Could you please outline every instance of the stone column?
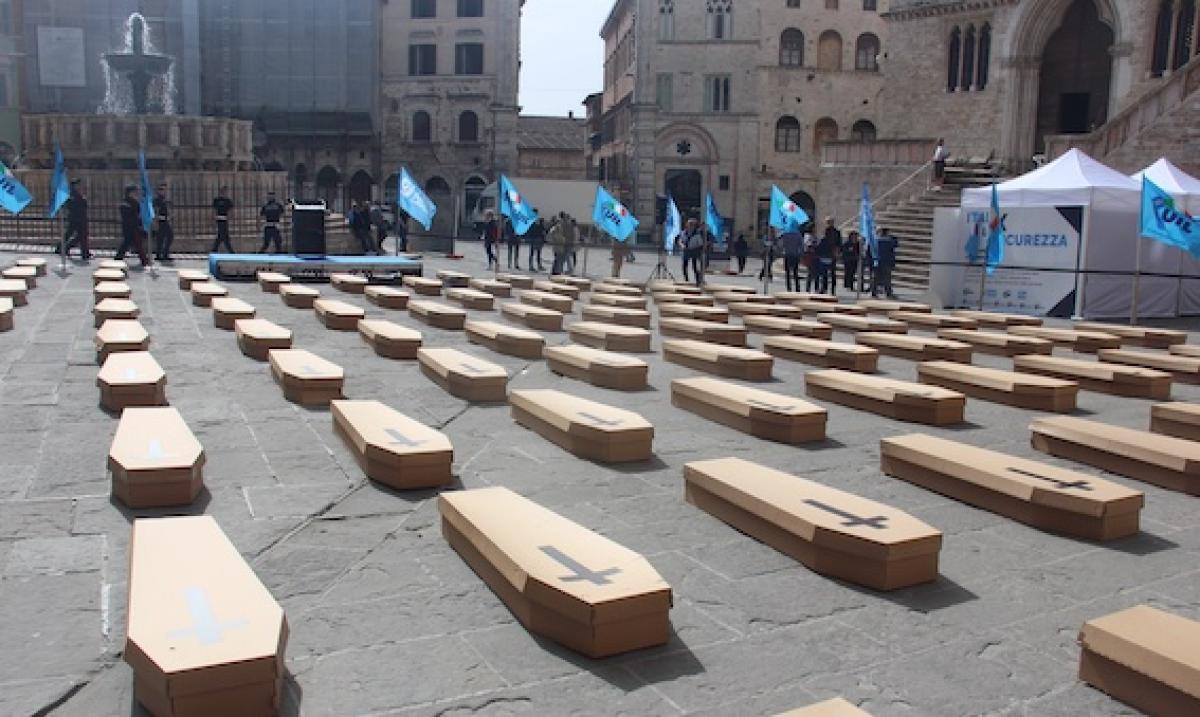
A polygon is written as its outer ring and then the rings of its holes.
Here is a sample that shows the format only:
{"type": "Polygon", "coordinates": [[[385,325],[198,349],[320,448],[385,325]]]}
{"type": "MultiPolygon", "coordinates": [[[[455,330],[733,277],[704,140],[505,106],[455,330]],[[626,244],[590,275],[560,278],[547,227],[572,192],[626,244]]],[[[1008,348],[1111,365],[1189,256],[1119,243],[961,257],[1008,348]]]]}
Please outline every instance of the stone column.
{"type": "Polygon", "coordinates": [[[1121,104],[1122,98],[1127,98],[1133,84],[1133,75],[1132,58],[1134,47],[1133,42],[1118,42],[1109,48],[1109,53],[1112,58],[1110,83],[1109,104],[1106,117],[1110,119],[1122,109],[1121,104]]]}

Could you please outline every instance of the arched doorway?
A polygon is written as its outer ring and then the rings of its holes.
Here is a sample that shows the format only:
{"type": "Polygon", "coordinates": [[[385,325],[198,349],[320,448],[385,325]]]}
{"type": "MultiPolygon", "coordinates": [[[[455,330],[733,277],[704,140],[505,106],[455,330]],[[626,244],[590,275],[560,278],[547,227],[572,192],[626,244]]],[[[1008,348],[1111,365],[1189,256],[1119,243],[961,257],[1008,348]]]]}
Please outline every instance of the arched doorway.
{"type": "Polygon", "coordinates": [[[469,223],[473,215],[480,197],[482,196],[487,186],[487,182],[481,177],[476,175],[468,178],[464,184],[463,197],[463,201],[461,209],[463,223],[469,223]]]}
{"type": "Polygon", "coordinates": [[[693,169],[667,169],[664,176],[664,191],[673,198],[685,222],[689,218],[700,218],[702,202],[702,177],[700,171],[693,169]]]}
{"type": "Polygon", "coordinates": [[[374,181],[370,174],[363,170],[358,170],[351,178],[349,185],[349,197],[351,201],[369,201],[372,197],[372,190],[374,181]]]}
{"type": "Polygon", "coordinates": [[[1049,38],[1042,53],[1034,148],[1036,152],[1044,152],[1046,135],[1084,133],[1099,127],[1107,120],[1112,72],[1112,58],[1110,53],[1114,40],[1114,30],[1102,20],[1094,0],[1073,0],[1064,15],[1061,24],[1049,38]]]}
{"type": "Polygon", "coordinates": [[[431,226],[430,233],[441,236],[450,236],[454,228],[453,195],[449,183],[443,178],[439,176],[434,176],[426,181],[425,191],[429,198],[439,209],[431,226]]]}
{"type": "Polygon", "coordinates": [[[305,186],[308,181],[308,171],[305,163],[297,163],[293,169],[291,178],[293,186],[292,196],[296,198],[304,198],[305,190],[305,186]]]}
{"type": "Polygon", "coordinates": [[[815,222],[816,212],[816,206],[815,201],[811,195],[801,189],[800,191],[793,192],[789,197],[792,201],[807,213],[810,218],[815,222]]]}
{"type": "Polygon", "coordinates": [[[339,186],[341,182],[340,173],[333,167],[326,165],[319,170],[316,176],[317,199],[324,200],[328,208],[334,211],[341,211],[338,200],[339,186]]]}

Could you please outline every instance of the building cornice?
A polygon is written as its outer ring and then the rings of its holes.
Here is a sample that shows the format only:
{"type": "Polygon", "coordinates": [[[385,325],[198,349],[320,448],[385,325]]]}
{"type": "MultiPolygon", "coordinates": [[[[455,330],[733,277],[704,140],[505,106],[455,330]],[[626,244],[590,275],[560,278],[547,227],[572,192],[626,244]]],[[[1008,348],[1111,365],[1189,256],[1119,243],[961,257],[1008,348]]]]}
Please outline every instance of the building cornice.
{"type": "Polygon", "coordinates": [[[1000,7],[1016,5],[1020,0],[956,0],[958,1],[937,5],[928,5],[890,11],[880,14],[885,21],[902,21],[949,15],[993,9],[1000,7]]]}
{"type": "Polygon", "coordinates": [[[600,32],[600,37],[605,38],[611,33],[623,10],[631,4],[632,0],[615,0],[613,7],[602,25],[600,32]]]}

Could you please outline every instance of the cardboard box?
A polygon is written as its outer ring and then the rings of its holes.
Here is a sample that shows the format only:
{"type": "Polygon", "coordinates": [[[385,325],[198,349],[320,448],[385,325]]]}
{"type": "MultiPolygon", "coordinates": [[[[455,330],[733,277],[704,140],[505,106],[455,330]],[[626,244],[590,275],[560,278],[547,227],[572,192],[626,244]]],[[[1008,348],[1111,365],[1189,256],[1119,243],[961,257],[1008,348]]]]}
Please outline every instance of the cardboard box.
{"type": "Polygon", "coordinates": [[[1196,358],[1165,353],[1124,349],[1101,349],[1097,352],[1100,362],[1136,366],[1168,372],[1176,381],[1193,384],[1200,383],[1200,358],[1196,358]]]}
{"type": "MultiPolygon", "coordinates": [[[[592,292],[597,295],[604,294],[638,298],[644,298],[644,291],[639,287],[624,283],[617,283],[611,278],[593,285],[592,292]]],[[[596,303],[595,298],[593,295],[593,303],[596,303]]]]}
{"type": "Polygon", "coordinates": [[[131,407],[123,411],[108,457],[108,468],[112,474],[112,495],[133,509],[188,505],[197,497],[203,486],[204,451],[176,409],[168,407],[131,407]]]}
{"type": "Polygon", "coordinates": [[[257,313],[255,307],[240,299],[227,297],[217,297],[212,300],[211,304],[215,327],[220,329],[233,330],[235,322],[242,319],[253,319],[257,313]]]}
{"type": "Polygon", "coordinates": [[[1010,326],[1042,326],[1044,322],[1038,317],[1015,314],[969,310],[950,310],[950,315],[971,319],[977,322],[982,327],[990,329],[1005,330],[1010,326]]]}
{"type": "Polygon", "coordinates": [[[656,305],[669,304],[681,304],[695,306],[714,306],[715,302],[714,298],[700,294],[691,294],[674,291],[663,293],[655,293],[652,295],[656,305]]]}
{"type": "Polygon", "coordinates": [[[260,361],[268,361],[269,353],[272,349],[288,349],[292,347],[293,335],[292,331],[267,320],[259,319],[242,319],[234,322],[234,329],[237,342],[240,349],[244,355],[260,361]]]}
{"type": "Polygon", "coordinates": [[[651,322],[651,314],[645,310],[593,304],[582,306],[582,316],[584,320],[605,323],[638,327],[644,329],[649,329],[651,322]]]}
{"type": "Polygon", "coordinates": [[[509,398],[513,420],[577,456],[602,463],[621,463],[646,461],[652,459],[654,427],[638,414],[554,390],[541,389],[537,390],[513,390],[509,398]]]}
{"type": "Polygon", "coordinates": [[[727,308],[702,306],[676,303],[664,303],[657,306],[660,317],[670,317],[687,318],[718,323],[728,323],[730,314],[727,308]]]}
{"type": "Polygon", "coordinates": [[[314,302],[314,311],[319,321],[328,329],[346,331],[353,331],[357,329],[358,322],[365,317],[365,310],[358,306],[344,302],[330,299],[319,299],[314,302]]]}
{"type": "Polygon", "coordinates": [[[793,304],[800,302],[812,302],[836,304],[840,302],[837,297],[831,295],[806,292],[799,292],[779,291],[772,294],[779,302],[784,302],[793,304]]]}
{"type": "Polygon", "coordinates": [[[32,267],[13,266],[0,271],[0,276],[6,279],[17,280],[23,280],[29,289],[36,288],[38,274],[36,269],[32,267]]]}
{"type": "Polygon", "coordinates": [[[501,305],[501,316],[536,330],[545,331],[562,331],[564,315],[562,312],[522,303],[506,302],[501,305]]]}
{"type": "Polygon", "coordinates": [[[756,294],[757,290],[755,287],[736,284],[714,283],[705,283],[702,289],[711,294],[723,293],[740,294],[756,294]]]}
{"type": "Polygon", "coordinates": [[[599,282],[608,285],[627,286],[639,288],[635,283],[635,282],[627,278],[615,277],[604,277],[599,282]]]}
{"type": "Polygon", "coordinates": [[[845,304],[811,300],[809,301],[792,301],[792,305],[796,306],[802,309],[806,315],[815,316],[832,313],[854,316],[867,316],[867,310],[860,306],[852,304],[845,304]]]}
{"type": "Polygon", "coordinates": [[[109,298],[97,303],[93,309],[94,319],[94,327],[101,328],[106,320],[116,319],[133,320],[138,318],[140,311],[136,303],[126,299],[113,299],[109,298]]]}
{"type": "Polygon", "coordinates": [[[938,561],[942,540],[942,532],[895,508],[735,457],[686,463],[684,468],[685,500],[735,528],[797,560],[815,572],[876,590],[889,591],[936,580],[938,573],[938,561]]]}
{"type": "Polygon", "coordinates": [[[1107,541],[1138,534],[1139,516],[1145,500],[1142,493],[1094,476],[923,434],[885,437],[881,442],[881,469],[885,473],[963,502],[1044,530],[1090,540],[1107,541]]]}
{"type": "Polygon", "coordinates": [[[273,378],[281,387],[287,400],[303,405],[326,405],[331,401],[342,397],[344,381],[344,371],[341,367],[305,350],[295,349],[274,349],[267,352],[273,378]]]}
{"type": "Polygon", "coordinates": [[[1151,407],[1151,417],[1150,428],[1152,432],[1192,441],[1200,441],[1200,404],[1180,402],[1156,404],[1151,407]]]}
{"type": "Polygon", "coordinates": [[[665,293],[671,293],[695,295],[700,295],[704,293],[702,289],[690,283],[661,280],[650,282],[647,287],[652,294],[665,293]]]}
{"type": "Polygon", "coordinates": [[[450,270],[438,270],[435,277],[442,282],[444,287],[451,288],[464,288],[468,287],[472,279],[471,275],[461,272],[450,270]]]}
{"type": "Polygon", "coordinates": [[[162,406],[167,404],[165,390],[167,382],[165,372],[149,352],[116,352],[107,357],[97,376],[97,383],[100,393],[100,403],[106,410],[118,413],[131,406],[162,406]]]}
{"type": "Polygon", "coordinates": [[[271,293],[278,294],[282,285],[291,283],[292,280],[290,276],[276,272],[271,272],[261,271],[256,273],[256,279],[260,289],[266,293],[271,293]]]}
{"type": "Polygon", "coordinates": [[[496,276],[497,280],[510,285],[515,289],[532,289],[535,279],[531,276],[507,273],[501,273],[496,276]]]}
{"type": "Polygon", "coordinates": [[[14,327],[14,322],[13,317],[14,311],[14,307],[12,299],[7,297],[0,297],[0,331],[11,331],[14,327]]]}
{"type": "Polygon", "coordinates": [[[93,293],[95,304],[108,298],[121,299],[129,299],[131,296],[131,287],[126,282],[104,282],[94,285],[93,293]]]}
{"type": "Polygon", "coordinates": [[[110,319],[103,324],[97,332],[94,340],[94,344],[97,352],[97,363],[102,364],[111,354],[119,352],[140,352],[149,350],[150,340],[149,335],[141,324],[137,320],[119,319],[110,319]]]}
{"type": "Polygon", "coordinates": [[[548,292],[533,290],[524,290],[519,293],[518,299],[522,303],[549,309],[565,314],[573,312],[574,302],[568,297],[548,292]]]}
{"type": "Polygon", "coordinates": [[[107,281],[124,281],[126,278],[126,268],[101,268],[93,273],[93,283],[95,284],[107,281]]]}
{"type": "Polygon", "coordinates": [[[424,300],[410,302],[408,308],[410,316],[433,327],[448,330],[462,330],[465,324],[467,315],[464,310],[438,302],[424,300]]]}
{"type": "MultiPolygon", "coordinates": [[[[205,283],[211,281],[211,276],[206,272],[197,270],[183,269],[178,271],[177,277],[179,289],[189,291],[194,283],[205,283]]],[[[124,270],[120,270],[124,275],[124,270]]]]}
{"type": "Polygon", "coordinates": [[[296,284],[284,284],[279,287],[279,293],[284,304],[292,308],[305,309],[311,309],[316,301],[320,296],[320,291],[313,287],[296,284]]]}
{"type": "Polygon", "coordinates": [[[738,303],[776,304],[777,302],[774,296],[753,293],[737,292],[721,292],[712,295],[714,300],[720,304],[726,305],[738,303]]]}
{"type": "Polygon", "coordinates": [[[602,293],[593,293],[590,298],[590,304],[596,306],[609,306],[640,310],[645,310],[647,306],[647,300],[641,296],[631,296],[622,294],[602,293]]]}
{"type": "Polygon", "coordinates": [[[580,297],[581,291],[578,287],[556,281],[539,280],[534,282],[533,287],[535,290],[567,297],[574,301],[580,297]]]}
{"type": "Polygon", "coordinates": [[[838,697],[802,708],[791,710],[777,715],[774,717],[871,717],[871,715],[842,698],[838,697]]]}
{"type": "Polygon", "coordinates": [[[190,288],[190,292],[193,305],[201,307],[210,307],[212,299],[227,296],[229,291],[224,287],[214,282],[195,282],[190,288]]]}
{"type": "Polygon", "coordinates": [[[875,332],[905,334],[908,329],[907,324],[890,319],[874,316],[860,316],[832,313],[817,314],[816,319],[821,322],[831,326],[836,330],[846,332],[875,332]]]}
{"type": "Polygon", "coordinates": [[[99,261],[98,269],[105,270],[119,270],[123,272],[129,269],[128,264],[125,260],[109,259],[99,261]]]}
{"type": "Polygon", "coordinates": [[[673,600],[670,588],[644,557],[500,486],[440,494],[438,504],[445,539],[506,605],[526,629],[594,659],[667,643],[669,636],[669,611],[673,600]]]}
{"type": "Polygon", "coordinates": [[[572,323],[568,328],[568,334],[572,340],[583,345],[610,351],[620,351],[638,353],[647,353],[651,351],[651,335],[648,330],[635,327],[588,321],[572,323]]]}
{"type": "Polygon", "coordinates": [[[389,321],[362,319],[357,324],[358,332],[365,342],[370,345],[376,354],[382,357],[394,359],[416,359],[417,353],[421,346],[423,338],[421,333],[401,326],[389,321]]]}
{"type": "Polygon", "coordinates": [[[554,278],[558,283],[574,287],[583,291],[591,290],[592,282],[585,278],[568,275],[561,275],[554,278]]]}
{"type": "Polygon", "coordinates": [[[790,336],[768,336],[763,340],[764,350],[772,356],[786,360],[827,368],[836,368],[865,373],[875,373],[878,368],[879,353],[876,349],[860,345],[834,342],[789,335],[790,336]]]}
{"type": "Polygon", "coordinates": [[[736,347],[742,347],[746,346],[747,331],[744,327],[730,324],[675,317],[666,317],[659,320],[659,331],[662,336],[675,338],[690,339],[736,347]]]}
{"type": "Polygon", "coordinates": [[[343,273],[334,273],[330,275],[330,282],[333,288],[351,294],[364,294],[366,288],[370,281],[365,277],[353,274],[343,273]]]}
{"type": "Polygon", "coordinates": [[[932,309],[929,305],[923,303],[892,300],[863,298],[856,302],[857,305],[867,310],[868,313],[886,316],[894,312],[901,311],[921,313],[931,313],[932,309]]]}
{"type": "Polygon", "coordinates": [[[964,423],[966,397],[962,394],[942,388],[836,369],[809,372],[805,375],[807,395],[898,420],[923,423],[939,426],[964,423]]]}
{"type": "Polygon", "coordinates": [[[1054,346],[1052,342],[1037,338],[1015,335],[1004,332],[962,329],[939,329],[936,335],[941,338],[970,344],[977,353],[1007,357],[1033,354],[1048,355],[1052,354],[1054,346]]]}
{"type": "Polygon", "coordinates": [[[502,367],[454,349],[422,347],[418,352],[418,360],[422,373],[450,394],[464,400],[476,402],[505,402],[507,398],[507,387],[508,375],[502,367]]]}
{"type": "Polygon", "coordinates": [[[136,519],[130,544],[127,636],[123,656],[134,672],[134,693],[137,701],[158,717],[192,717],[198,715],[274,715],[282,698],[288,628],[285,614],[211,516],[136,519]]]}
{"type": "Polygon", "coordinates": [[[404,415],[378,401],[334,400],[330,406],[335,430],[340,435],[366,475],[373,480],[398,490],[433,488],[449,484],[452,480],[453,449],[450,440],[442,433],[404,415]]]}
{"type": "Polygon", "coordinates": [[[697,370],[725,377],[753,381],[770,381],[774,361],[770,355],[757,350],[710,343],[689,339],[670,339],[663,341],[663,353],[665,360],[697,370]]]}
{"type": "Polygon", "coordinates": [[[903,334],[870,332],[860,332],[854,335],[856,343],[877,349],[881,354],[914,361],[923,361],[940,360],[969,364],[972,359],[972,348],[970,344],[938,338],[930,338],[903,334]]]}
{"type": "Polygon", "coordinates": [[[1068,413],[1075,411],[1077,402],[1078,384],[1072,381],[1033,374],[1014,372],[945,361],[932,361],[918,364],[917,369],[919,382],[938,386],[962,393],[970,397],[1032,410],[1068,413]]]}
{"type": "Polygon", "coordinates": [[[891,311],[887,317],[907,324],[910,330],[921,330],[935,332],[940,329],[947,328],[973,330],[979,327],[978,322],[972,319],[950,315],[907,311],[891,311]]]}
{"type": "Polygon", "coordinates": [[[803,318],[805,314],[802,308],[788,304],[770,304],[734,302],[727,307],[731,314],[742,317],[751,316],[773,316],[797,319],[803,318]]]}
{"type": "Polygon", "coordinates": [[[427,278],[416,276],[404,276],[402,280],[403,286],[407,287],[417,294],[424,296],[440,296],[443,288],[443,284],[440,280],[427,278]]]}
{"type": "Polygon", "coordinates": [[[1014,335],[1029,336],[1049,341],[1056,346],[1082,353],[1095,353],[1101,349],[1110,348],[1115,349],[1121,347],[1121,339],[1115,335],[1096,332],[1038,326],[1011,326],[1006,330],[1014,335]]]}
{"type": "Polygon", "coordinates": [[[37,276],[47,276],[47,271],[48,263],[46,259],[37,257],[19,259],[16,263],[17,266],[30,267],[34,269],[37,276]]]}
{"type": "Polygon", "coordinates": [[[407,292],[389,286],[367,286],[364,291],[367,301],[381,308],[403,310],[407,308],[411,295],[407,292]]]}
{"type": "Polygon", "coordinates": [[[495,298],[492,294],[479,290],[468,288],[458,287],[447,289],[446,294],[447,299],[467,309],[489,311],[494,309],[495,298]]]}
{"type": "Polygon", "coordinates": [[[1079,678],[1099,690],[1148,714],[1163,717],[1190,717],[1200,712],[1200,623],[1148,606],[1140,605],[1084,623],[1078,638],[1081,648],[1079,678]]]}
{"type": "Polygon", "coordinates": [[[1093,361],[1080,360],[1041,355],[1023,355],[1013,357],[1014,367],[1017,371],[1055,377],[1077,382],[1083,389],[1120,396],[1148,398],[1165,401],[1170,395],[1172,379],[1171,374],[1150,369],[1093,361]]]}
{"type": "Polygon", "coordinates": [[[826,436],[827,413],[825,409],[802,400],[707,377],[695,377],[671,381],[672,405],[756,437],[791,444],[823,441],[826,436]]]}
{"type": "Polygon", "coordinates": [[[27,294],[28,288],[26,284],[23,280],[10,280],[0,279],[0,298],[7,298],[11,300],[15,307],[19,307],[27,305],[27,294]]]}
{"type": "Polygon", "coordinates": [[[512,290],[512,285],[497,280],[480,278],[482,279],[471,279],[468,284],[470,288],[485,292],[497,298],[507,298],[511,296],[512,290]]]}
{"type": "Polygon", "coordinates": [[[641,390],[648,387],[648,364],[643,360],[623,354],[573,344],[562,346],[548,346],[544,348],[543,355],[550,370],[557,374],[583,381],[596,386],[621,390],[641,390]]]}
{"type": "Polygon", "coordinates": [[[1038,418],[1030,425],[1032,446],[1039,451],[1103,469],[1113,473],[1193,495],[1200,495],[1200,444],[1188,440],[1071,417],[1038,418]]]}
{"type": "Polygon", "coordinates": [[[773,316],[751,315],[743,317],[742,322],[748,332],[760,334],[766,336],[796,336],[824,340],[829,340],[832,336],[832,327],[814,320],[785,318],[773,316]]]}
{"type": "Polygon", "coordinates": [[[541,358],[545,342],[542,334],[491,321],[468,320],[465,325],[465,331],[469,342],[484,346],[495,352],[522,358],[537,360],[541,358]]]}
{"type": "Polygon", "coordinates": [[[1186,344],[1188,337],[1187,332],[1166,329],[1098,322],[1078,321],[1073,323],[1076,330],[1105,333],[1121,337],[1123,344],[1151,348],[1168,349],[1172,346],[1186,344]]]}

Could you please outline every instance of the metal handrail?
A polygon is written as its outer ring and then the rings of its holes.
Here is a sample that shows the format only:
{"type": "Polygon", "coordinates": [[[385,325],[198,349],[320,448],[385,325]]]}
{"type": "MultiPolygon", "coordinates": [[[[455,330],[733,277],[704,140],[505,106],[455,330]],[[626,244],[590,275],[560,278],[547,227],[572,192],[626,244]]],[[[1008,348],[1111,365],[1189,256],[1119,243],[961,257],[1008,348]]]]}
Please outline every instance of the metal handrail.
{"type": "MultiPolygon", "coordinates": [[[[931,160],[922,165],[907,177],[883,194],[879,196],[872,201],[870,206],[874,209],[888,197],[920,175],[927,170],[933,163],[931,160]]],[[[839,231],[847,229],[852,226],[856,225],[858,221],[858,215],[853,218],[845,221],[838,227],[839,231]]]]}

